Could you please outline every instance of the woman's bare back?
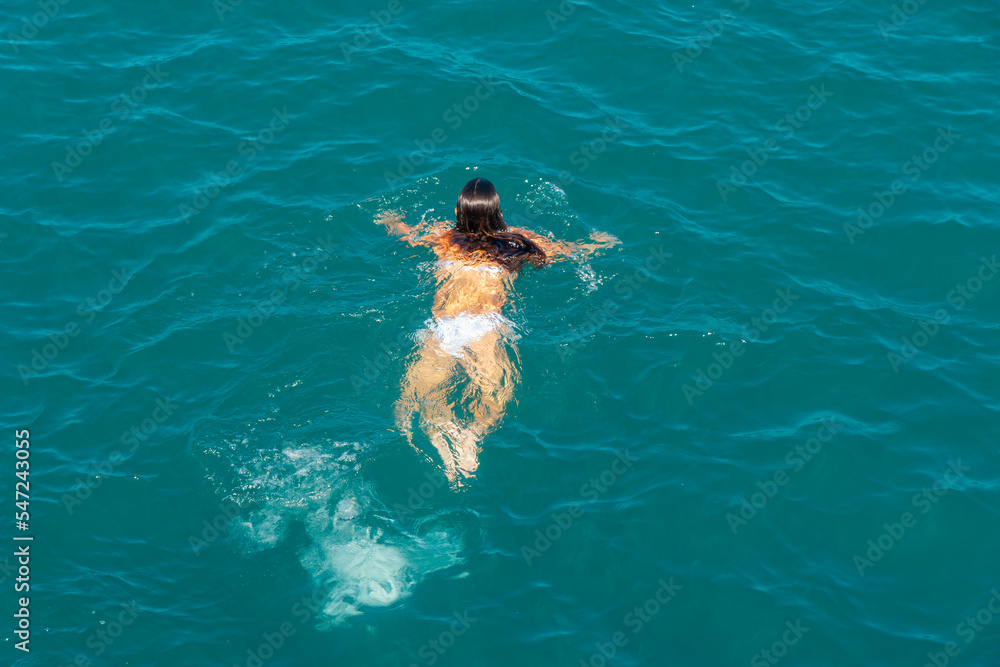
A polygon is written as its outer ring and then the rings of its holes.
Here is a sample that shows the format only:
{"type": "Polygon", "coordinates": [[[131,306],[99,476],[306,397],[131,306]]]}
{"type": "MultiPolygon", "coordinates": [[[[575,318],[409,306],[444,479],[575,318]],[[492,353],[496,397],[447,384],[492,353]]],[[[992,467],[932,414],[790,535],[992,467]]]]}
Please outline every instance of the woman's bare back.
{"type": "Polygon", "coordinates": [[[467,314],[471,315],[496,312],[500,312],[507,299],[507,291],[511,286],[513,274],[499,264],[461,251],[449,243],[443,236],[432,247],[438,258],[435,267],[435,277],[439,284],[434,300],[433,315],[438,318],[467,314]]]}

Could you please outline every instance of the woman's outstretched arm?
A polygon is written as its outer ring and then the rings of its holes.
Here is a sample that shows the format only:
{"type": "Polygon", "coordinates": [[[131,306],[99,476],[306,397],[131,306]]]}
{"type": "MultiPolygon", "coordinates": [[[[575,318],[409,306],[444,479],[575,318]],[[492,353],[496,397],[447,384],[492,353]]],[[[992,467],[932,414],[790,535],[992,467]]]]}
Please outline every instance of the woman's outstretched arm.
{"type": "Polygon", "coordinates": [[[402,240],[414,246],[422,245],[427,246],[433,246],[441,235],[449,228],[449,223],[443,222],[422,222],[417,225],[409,225],[404,222],[398,212],[391,211],[380,214],[375,220],[376,224],[384,225],[389,233],[397,236],[402,240]]]}
{"type": "Polygon", "coordinates": [[[509,228],[509,231],[519,233],[537,244],[546,254],[553,261],[564,258],[568,258],[581,253],[586,256],[601,250],[609,248],[621,243],[619,239],[609,233],[595,231],[591,232],[590,237],[593,243],[586,243],[557,241],[528,230],[509,228]]]}

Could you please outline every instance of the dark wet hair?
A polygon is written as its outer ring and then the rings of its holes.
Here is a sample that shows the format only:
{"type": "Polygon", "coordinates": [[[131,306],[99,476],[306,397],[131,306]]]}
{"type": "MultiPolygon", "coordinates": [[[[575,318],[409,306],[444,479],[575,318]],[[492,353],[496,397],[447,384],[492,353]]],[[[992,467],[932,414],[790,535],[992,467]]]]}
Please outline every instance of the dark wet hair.
{"type": "Polygon", "coordinates": [[[466,184],[459,195],[457,202],[456,227],[449,234],[449,241],[463,251],[480,255],[498,263],[511,271],[518,271],[527,261],[538,267],[544,266],[547,261],[545,253],[538,245],[519,233],[509,231],[502,215],[498,193],[491,182],[482,178],[476,178],[466,184]]]}

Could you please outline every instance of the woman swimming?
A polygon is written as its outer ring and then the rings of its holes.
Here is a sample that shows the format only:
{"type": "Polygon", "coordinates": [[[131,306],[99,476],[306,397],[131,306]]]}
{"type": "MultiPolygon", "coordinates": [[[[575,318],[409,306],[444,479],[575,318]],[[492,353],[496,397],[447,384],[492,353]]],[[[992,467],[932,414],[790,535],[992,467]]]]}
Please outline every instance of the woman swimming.
{"type": "Polygon", "coordinates": [[[520,375],[507,350],[518,339],[510,322],[501,313],[514,277],[527,262],[539,268],[551,261],[587,254],[620,243],[612,234],[592,232],[593,243],[573,243],[556,241],[527,230],[508,228],[503,218],[498,194],[491,182],[478,177],[468,182],[460,193],[455,210],[456,223],[438,222],[407,226],[396,213],[385,213],[375,221],[413,246],[429,246],[436,255],[435,276],[439,284],[427,328],[419,333],[420,348],[402,380],[401,395],[395,406],[396,423],[412,445],[411,415],[418,411],[422,429],[442,457],[446,476],[452,481],[473,475],[478,466],[479,441],[501,421],[520,375]],[[460,377],[459,368],[469,380],[461,396],[467,403],[467,424],[460,427],[449,396],[460,377]]]}

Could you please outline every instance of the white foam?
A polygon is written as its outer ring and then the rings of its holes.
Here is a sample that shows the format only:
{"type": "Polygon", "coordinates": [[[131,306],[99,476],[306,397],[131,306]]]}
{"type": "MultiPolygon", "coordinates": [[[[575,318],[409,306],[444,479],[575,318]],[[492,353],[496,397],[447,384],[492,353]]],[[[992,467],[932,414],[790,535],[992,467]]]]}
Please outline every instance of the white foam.
{"type": "Polygon", "coordinates": [[[330,590],[322,610],[335,624],[360,613],[364,607],[383,607],[393,604],[409,593],[414,581],[409,571],[410,564],[402,548],[381,540],[383,531],[355,525],[352,519],[341,519],[339,513],[331,519],[323,510],[309,516],[307,532],[320,538],[301,552],[300,560],[305,569],[310,572],[321,586],[328,586],[330,590]]]}
{"type": "Polygon", "coordinates": [[[585,260],[576,266],[576,274],[585,285],[586,289],[585,294],[588,294],[596,290],[603,281],[599,279],[588,261],[585,260]]]}
{"type": "Polygon", "coordinates": [[[321,445],[304,444],[277,449],[255,449],[252,438],[231,446],[231,456],[250,459],[234,466],[236,481],[231,486],[233,499],[242,509],[230,528],[248,554],[277,546],[285,539],[288,525],[301,520],[311,542],[297,554],[302,567],[327,594],[321,610],[326,619],[320,625],[338,624],[369,609],[392,606],[406,599],[426,575],[459,562],[460,542],[444,530],[428,534],[406,529],[393,520],[392,512],[362,480],[360,464],[366,447],[359,443],[332,442],[321,445]]]}

